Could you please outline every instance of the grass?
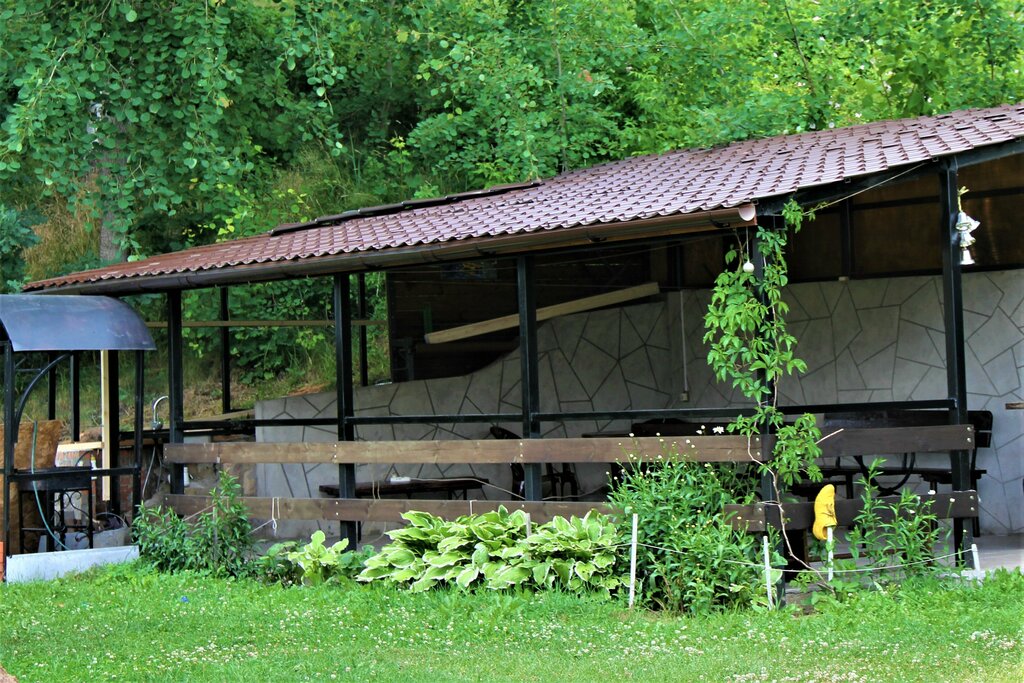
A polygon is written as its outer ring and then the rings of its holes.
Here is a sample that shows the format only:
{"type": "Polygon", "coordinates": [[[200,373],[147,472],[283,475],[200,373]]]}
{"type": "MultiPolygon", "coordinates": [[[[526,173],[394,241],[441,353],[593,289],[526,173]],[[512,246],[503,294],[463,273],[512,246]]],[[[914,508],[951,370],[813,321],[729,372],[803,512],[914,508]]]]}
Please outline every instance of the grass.
{"type": "Polygon", "coordinates": [[[189,575],[163,575],[130,565],[48,583],[0,586],[0,664],[22,681],[82,680],[183,681],[229,680],[578,681],[638,680],[647,681],[1019,681],[1024,679],[1024,575],[1001,572],[981,586],[924,581],[886,592],[866,593],[806,617],[796,611],[728,613],[695,618],[626,611],[621,604],[583,600],[564,595],[427,593],[411,594],[376,587],[335,585],[316,588],[287,588],[189,575]]]}

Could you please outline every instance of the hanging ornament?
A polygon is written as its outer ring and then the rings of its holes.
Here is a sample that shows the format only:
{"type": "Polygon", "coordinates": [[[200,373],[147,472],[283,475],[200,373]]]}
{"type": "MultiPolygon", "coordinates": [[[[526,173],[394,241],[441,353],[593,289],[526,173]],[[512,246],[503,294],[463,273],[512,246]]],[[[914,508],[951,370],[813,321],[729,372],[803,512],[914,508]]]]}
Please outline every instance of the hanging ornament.
{"type": "Polygon", "coordinates": [[[748,258],[744,264],[743,263],[742,270],[746,273],[750,274],[755,271],[755,267],[753,263],[752,263],[748,258]]]}

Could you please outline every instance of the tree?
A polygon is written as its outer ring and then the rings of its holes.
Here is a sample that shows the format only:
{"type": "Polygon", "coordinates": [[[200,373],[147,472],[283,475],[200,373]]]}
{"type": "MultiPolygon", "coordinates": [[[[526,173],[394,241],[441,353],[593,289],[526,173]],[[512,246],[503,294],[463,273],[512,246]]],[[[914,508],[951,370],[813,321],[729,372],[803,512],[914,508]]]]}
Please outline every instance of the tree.
{"type": "Polygon", "coordinates": [[[0,14],[0,79],[6,91],[0,127],[0,179],[7,184],[37,186],[87,207],[112,237],[107,243],[134,254],[142,249],[136,225],[185,211],[197,218],[229,212],[246,183],[273,161],[287,156],[302,143],[316,140],[341,149],[327,89],[344,77],[345,69],[335,61],[331,46],[346,24],[337,20],[335,3],[160,0],[142,2],[82,0],[75,2],[19,0],[0,14]]]}

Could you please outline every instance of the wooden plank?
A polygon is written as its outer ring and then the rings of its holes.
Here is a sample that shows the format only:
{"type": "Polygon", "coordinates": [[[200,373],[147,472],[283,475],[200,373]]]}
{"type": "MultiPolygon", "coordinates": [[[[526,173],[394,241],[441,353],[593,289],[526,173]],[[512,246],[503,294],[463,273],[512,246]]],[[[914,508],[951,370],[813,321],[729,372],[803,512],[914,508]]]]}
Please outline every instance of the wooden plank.
{"type": "Polygon", "coordinates": [[[820,445],[823,457],[911,453],[940,453],[958,450],[971,450],[974,446],[974,428],[970,425],[941,425],[909,427],[824,430],[820,445]]]}
{"type": "MultiPolygon", "coordinates": [[[[920,495],[922,501],[932,501],[931,513],[940,518],[974,518],[979,516],[978,496],[974,490],[920,495]]],[[[746,505],[725,505],[725,513],[730,516],[728,521],[736,528],[743,528],[751,532],[765,531],[765,505],[761,503],[746,505]]],[[[788,529],[810,529],[814,519],[814,505],[811,501],[803,503],[786,503],[783,508],[788,529]]],[[[839,526],[849,527],[861,510],[863,504],[860,499],[837,499],[835,503],[836,514],[839,526]]],[[[892,514],[884,509],[879,509],[879,516],[884,523],[892,520],[892,514]]],[[[886,496],[879,500],[889,505],[899,502],[899,496],[886,496]]]]}
{"type": "Polygon", "coordinates": [[[188,419],[195,421],[226,421],[240,419],[250,418],[254,416],[254,409],[244,409],[216,415],[195,417],[188,419]]]}
{"type": "MultiPolygon", "coordinates": [[[[225,321],[217,320],[209,321],[183,321],[182,326],[188,328],[249,328],[254,327],[258,328],[275,327],[334,327],[334,320],[229,320],[225,321]]],[[[356,326],[373,326],[386,324],[387,320],[367,319],[358,319],[350,321],[356,326]]],[[[167,321],[152,321],[144,323],[149,329],[167,329],[167,321]]]]}
{"type": "Polygon", "coordinates": [[[375,441],[308,443],[260,443],[244,442],[164,445],[164,453],[168,463],[186,464],[199,463],[223,463],[246,464],[262,463],[405,464],[461,464],[654,462],[667,459],[685,459],[697,462],[755,462],[762,458],[761,437],[754,437],[749,443],[746,437],[731,435],[716,436],[617,438],[583,438],[516,440],[375,441]]]}
{"type": "MultiPolygon", "coordinates": [[[[473,513],[477,514],[497,509],[501,504],[510,511],[521,509],[530,514],[534,523],[548,522],[554,516],[582,516],[592,509],[607,514],[616,512],[614,508],[602,503],[576,502],[533,502],[525,501],[368,499],[243,497],[239,499],[248,508],[251,519],[270,519],[272,506],[277,519],[371,522],[402,522],[401,514],[413,510],[425,512],[449,519],[473,513]]],[[[182,515],[194,515],[208,508],[213,500],[208,496],[180,495],[165,495],[163,503],[182,515]]]]}
{"type": "MultiPolygon", "coordinates": [[[[652,282],[632,287],[570,301],[537,309],[536,318],[538,322],[560,316],[608,306],[658,294],[660,290],[658,283],[652,282]]],[[[423,336],[427,343],[444,343],[481,335],[501,330],[516,328],[519,324],[519,314],[513,314],[440,331],[429,333],[423,336]]]]}

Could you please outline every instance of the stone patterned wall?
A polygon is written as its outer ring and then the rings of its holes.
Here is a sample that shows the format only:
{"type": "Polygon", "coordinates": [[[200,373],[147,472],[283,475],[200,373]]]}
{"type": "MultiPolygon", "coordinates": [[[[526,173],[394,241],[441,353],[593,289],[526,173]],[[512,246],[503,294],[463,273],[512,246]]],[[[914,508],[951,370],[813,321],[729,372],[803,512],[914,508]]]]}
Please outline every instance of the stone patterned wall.
{"type": "MultiPolygon", "coordinates": [[[[672,401],[680,371],[673,367],[673,358],[682,358],[677,346],[680,336],[670,334],[670,329],[679,329],[674,307],[658,304],[645,304],[562,317],[543,324],[538,328],[539,374],[542,411],[620,410],[635,407],[664,407],[672,401]]],[[[520,356],[517,350],[481,370],[466,376],[356,388],[355,409],[356,415],[501,413],[520,411],[520,356]]],[[[507,499],[512,475],[507,466],[453,465],[424,465],[420,466],[358,466],[357,481],[380,481],[395,473],[424,479],[467,476],[485,478],[492,484],[476,494],[478,498],[507,499]]],[[[258,496],[319,497],[319,485],[337,482],[337,468],[332,465],[262,465],[257,468],[258,496]]],[[[360,426],[355,430],[358,440],[489,439],[489,424],[463,424],[360,426]]],[[[256,418],[336,416],[334,393],[321,393],[260,402],[256,411],[256,418]]],[[[257,429],[258,441],[291,442],[336,440],[334,429],[319,427],[278,427],[257,429]]],[[[562,424],[542,423],[543,436],[568,437],[590,432],[628,427],[628,423],[591,420],[562,424]]],[[[599,489],[606,481],[604,467],[594,466],[577,470],[582,493],[599,489]]],[[[307,533],[313,526],[292,524],[282,532],[289,536],[307,533]]],[[[522,430],[520,422],[500,425],[519,434],[522,430]]]]}
{"type": "MultiPolygon", "coordinates": [[[[938,399],[946,397],[945,344],[940,277],[923,276],[874,280],[798,284],[787,288],[790,328],[799,341],[796,354],[807,362],[808,373],[779,384],[784,403],[797,404],[938,399]]],[[[979,482],[982,511],[981,525],[984,533],[1003,534],[1024,532],[1024,411],[1005,410],[1005,403],[1024,401],[1024,272],[1020,270],[965,274],[963,278],[966,370],[969,408],[993,412],[993,444],[978,452],[978,466],[988,472],[979,482]]],[[[706,350],[699,342],[699,321],[688,321],[689,350],[688,361],[692,403],[700,407],[739,403],[740,396],[717,384],[703,360],[706,350]]],[[[948,457],[935,455],[936,463],[948,463],[948,457]]],[[[707,304],[705,292],[696,305],[707,304]]]]}
{"type": "MultiPolygon", "coordinates": [[[[945,390],[941,279],[930,276],[796,285],[788,289],[791,329],[800,341],[797,354],[808,363],[808,374],[779,386],[787,403],[824,403],[943,398],[945,390]]],[[[677,405],[703,407],[742,404],[741,396],[714,381],[701,340],[708,291],[690,291],[666,296],[665,302],[568,316],[544,323],[538,331],[542,411],[606,410],[677,405]],[[688,392],[688,402],[679,402],[681,392],[688,392]]],[[[993,447],[979,452],[979,466],[989,471],[980,482],[983,532],[1000,534],[1024,531],[1022,480],[1024,471],[1024,411],[1005,411],[1005,403],[1024,399],[1024,275],[1019,270],[964,275],[967,376],[970,408],[994,412],[993,447]]],[[[519,410],[519,354],[515,351],[490,366],[467,376],[356,389],[356,412],[360,415],[508,412],[519,410]]],[[[318,485],[337,481],[334,466],[267,466],[258,473],[259,495],[318,496],[318,485]]],[[[358,439],[401,439],[487,438],[489,424],[359,427],[358,439]]],[[[317,394],[262,402],[256,407],[259,418],[334,416],[333,394],[317,394]]],[[[506,489],[512,480],[506,467],[453,465],[412,467],[399,474],[423,477],[478,476],[506,489]]],[[[330,428],[260,428],[258,441],[334,441],[330,428]]],[[[585,432],[622,429],[626,423],[588,421],[543,425],[545,436],[576,436],[585,432]]],[[[599,470],[579,472],[583,491],[599,487],[605,475],[599,470]]],[[[365,467],[356,474],[360,481],[387,478],[389,470],[365,467]]],[[[487,486],[480,497],[501,498],[508,494],[487,486]]],[[[518,433],[519,424],[503,424],[518,433]]]]}

